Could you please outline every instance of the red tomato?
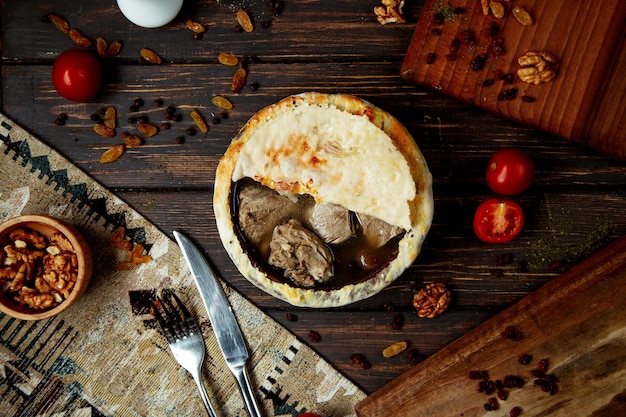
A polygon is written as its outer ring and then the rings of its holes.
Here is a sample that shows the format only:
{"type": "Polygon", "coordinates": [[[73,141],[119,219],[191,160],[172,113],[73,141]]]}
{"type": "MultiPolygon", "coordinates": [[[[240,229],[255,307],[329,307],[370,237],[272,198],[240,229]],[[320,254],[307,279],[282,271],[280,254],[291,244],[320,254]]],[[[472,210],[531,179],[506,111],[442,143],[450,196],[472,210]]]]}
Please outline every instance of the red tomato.
{"type": "Polygon", "coordinates": [[[524,218],[521,207],[513,201],[496,199],[488,199],[478,206],[476,211],[473,224],[476,235],[483,241],[489,243],[504,243],[510,241],[519,234],[523,226],[524,218]]]}
{"type": "Polygon", "coordinates": [[[486,173],[486,180],[491,190],[501,195],[509,196],[518,194],[526,190],[531,184],[534,178],[534,165],[532,160],[527,154],[520,150],[513,148],[503,148],[495,153],[491,158],[488,165],[486,173]]]}
{"type": "Polygon", "coordinates": [[[53,65],[52,74],[52,79],[54,87],[61,96],[71,101],[78,102],[85,102],[90,100],[95,96],[99,89],[102,76],[102,70],[98,59],[91,53],[85,50],[79,49],[70,49],[60,54],[56,59],[53,65]]]}

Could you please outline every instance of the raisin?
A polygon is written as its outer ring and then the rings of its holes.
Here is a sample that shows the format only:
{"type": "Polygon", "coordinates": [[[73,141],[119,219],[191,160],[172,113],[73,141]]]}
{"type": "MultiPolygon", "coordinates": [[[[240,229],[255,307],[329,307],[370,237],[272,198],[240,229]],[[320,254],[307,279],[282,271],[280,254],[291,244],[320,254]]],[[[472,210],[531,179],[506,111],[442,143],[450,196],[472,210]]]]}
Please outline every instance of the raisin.
{"type": "Polygon", "coordinates": [[[517,407],[514,407],[510,410],[509,417],[518,417],[521,413],[521,408],[516,406],[517,407]]]}
{"type": "Polygon", "coordinates": [[[363,368],[363,369],[367,369],[371,368],[371,363],[367,360],[363,354],[357,353],[351,355],[351,361],[356,364],[357,364],[363,368]]]}
{"type": "Polygon", "coordinates": [[[390,327],[395,330],[400,330],[402,327],[404,323],[404,316],[400,313],[399,313],[395,315],[392,323],[390,323],[390,327]]]}
{"type": "Polygon", "coordinates": [[[518,359],[519,363],[523,365],[526,365],[530,363],[532,359],[532,356],[528,354],[522,354],[518,359]]]}
{"type": "Polygon", "coordinates": [[[285,317],[288,321],[295,322],[298,320],[297,315],[296,315],[292,313],[287,313],[286,312],[285,317]]]}
{"type": "Polygon", "coordinates": [[[321,339],[321,337],[319,333],[315,331],[309,331],[309,334],[308,334],[310,342],[313,343],[318,343],[321,339]]]}

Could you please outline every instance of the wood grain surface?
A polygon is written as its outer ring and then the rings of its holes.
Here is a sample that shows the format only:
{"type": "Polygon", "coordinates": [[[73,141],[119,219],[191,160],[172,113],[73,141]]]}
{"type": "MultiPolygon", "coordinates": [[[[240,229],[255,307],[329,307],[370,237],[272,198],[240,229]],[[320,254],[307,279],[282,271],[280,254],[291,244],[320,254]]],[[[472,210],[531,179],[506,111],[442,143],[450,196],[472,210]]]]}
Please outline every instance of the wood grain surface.
{"type": "Polygon", "coordinates": [[[623,161],[406,81],[400,77],[400,69],[420,16],[427,11],[422,0],[407,1],[404,10],[408,23],[380,25],[372,12],[379,0],[331,2],[285,0],[278,16],[267,8],[267,2],[187,0],[178,19],[161,29],[140,29],[123,18],[114,2],[82,2],[6,0],[0,2],[2,47],[0,105],[2,112],[58,151],[137,210],[167,234],[180,229],[197,241],[212,259],[221,274],[234,288],[302,339],[367,392],[372,393],[413,367],[404,354],[385,359],[380,352],[388,345],[402,339],[428,357],[540,287],[605,244],[626,234],[626,166],[623,161]],[[338,309],[311,310],[294,308],[258,290],[240,275],[220,244],[212,208],[212,189],[216,165],[233,137],[252,114],[290,94],[312,91],[354,94],[386,110],[407,126],[424,154],[434,178],[435,218],[418,259],[395,283],[371,299],[338,309]],[[490,154],[507,145],[521,148],[533,158],[536,166],[535,181],[529,190],[514,198],[525,210],[526,223],[519,237],[505,245],[487,245],[476,239],[472,227],[473,211],[482,200],[494,196],[483,179],[490,154]],[[68,38],[40,18],[50,12],[59,13],[87,36],[124,41],[121,55],[105,60],[106,76],[99,95],[89,103],[70,103],[56,94],[50,79],[52,63],[59,53],[73,46],[68,38]],[[98,159],[103,150],[120,142],[120,132],[137,130],[127,117],[146,113],[150,121],[161,125],[165,106],[177,105],[184,119],[146,141],[142,147],[130,149],[114,164],[99,164],[98,159]],[[432,320],[418,319],[411,304],[414,288],[431,281],[444,282],[452,292],[452,303],[444,314],[432,320]],[[192,125],[188,112],[195,107],[209,120],[221,113],[209,101],[214,94],[226,94],[236,106],[219,124],[211,124],[207,135],[186,135],[186,129],[192,125]],[[249,65],[248,83],[238,95],[229,91],[234,68],[220,65],[216,56],[224,50],[242,57],[255,57],[249,65]],[[118,136],[106,140],[93,133],[91,115],[107,104],[118,109],[118,136]],[[253,33],[235,32],[237,5],[249,6],[257,24],[253,33]],[[155,50],[165,59],[163,65],[153,66],[138,63],[138,52],[143,46],[155,50]],[[184,24],[190,18],[208,25],[202,40],[195,40],[184,24]],[[363,353],[373,365],[366,371],[349,360],[352,353],[363,353]],[[406,321],[399,331],[388,326],[395,314],[402,314],[406,321]],[[128,109],[137,97],[146,101],[140,112],[133,114],[128,109]],[[54,122],[61,111],[69,116],[65,126],[56,126],[54,122]],[[321,335],[319,343],[311,343],[307,334],[313,329],[321,335]],[[387,311],[382,305],[393,301],[396,311],[387,311]],[[157,97],[165,101],[161,108],[151,104],[157,97]],[[297,322],[289,321],[284,314],[296,314],[297,322]],[[183,145],[174,141],[178,135],[186,136],[183,145]],[[509,255],[510,263],[501,264],[502,255],[509,255]],[[265,28],[258,24],[266,19],[272,23],[265,28]]]}
{"type": "Polygon", "coordinates": [[[626,67],[624,41],[624,28],[626,24],[626,5],[618,0],[603,1],[600,8],[596,1],[589,0],[567,3],[558,0],[505,3],[505,16],[497,19],[492,13],[484,15],[480,1],[456,1],[453,6],[443,0],[428,0],[425,5],[401,69],[402,76],[406,79],[527,125],[533,126],[577,143],[585,144],[607,154],[626,159],[626,67]],[[506,83],[494,76],[495,71],[515,74],[520,67],[517,59],[530,51],[551,53],[556,59],[554,81],[538,85],[526,84],[515,75],[514,82],[506,83]],[[511,11],[516,6],[523,7],[532,16],[533,24],[526,27],[517,22],[511,11]],[[483,54],[487,54],[486,63],[482,69],[470,68],[470,62],[483,54]],[[499,100],[499,93],[514,88],[519,90],[514,100],[499,100]],[[502,40],[504,51],[498,56],[490,46],[496,36],[502,40]],[[458,52],[449,53],[454,38],[461,42],[458,52]],[[467,44],[465,30],[473,33],[473,44],[467,44]],[[433,17],[438,13],[446,17],[442,24],[433,17]],[[434,54],[438,57],[431,63],[426,62],[428,54],[434,54]],[[522,95],[536,100],[531,103],[521,100],[522,95]],[[457,7],[465,9],[457,14],[453,12],[457,7]],[[493,85],[483,85],[486,80],[494,81],[493,85]],[[491,32],[494,26],[499,29],[499,33],[491,32]],[[452,55],[456,56],[454,60],[447,59],[452,55]]]}
{"type": "Polygon", "coordinates": [[[626,411],[626,353],[623,348],[626,340],[626,238],[623,238],[560,276],[506,310],[487,321],[371,395],[356,406],[358,416],[468,416],[490,415],[483,405],[494,397],[502,413],[518,405],[525,415],[583,416],[600,415],[623,415],[626,411]],[[497,390],[507,393],[507,398],[498,400],[498,393],[478,393],[479,381],[468,378],[471,371],[487,371],[490,381],[505,380],[506,376],[517,375],[525,381],[524,386],[497,390]],[[545,374],[556,376],[556,392],[546,392],[534,381],[549,380],[542,376],[533,376],[531,371],[538,368],[538,362],[548,359],[549,365],[545,374]],[[522,334],[521,340],[512,340],[502,335],[510,325],[522,334]],[[530,363],[521,365],[518,357],[525,354],[531,355],[530,363]]]}

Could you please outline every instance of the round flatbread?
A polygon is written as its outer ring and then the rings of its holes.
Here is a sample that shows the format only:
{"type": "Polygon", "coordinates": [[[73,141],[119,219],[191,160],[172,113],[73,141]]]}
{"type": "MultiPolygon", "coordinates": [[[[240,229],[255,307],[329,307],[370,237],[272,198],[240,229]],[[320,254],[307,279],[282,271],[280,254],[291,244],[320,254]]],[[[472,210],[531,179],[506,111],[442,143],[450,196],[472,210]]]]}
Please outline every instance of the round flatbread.
{"type": "Polygon", "coordinates": [[[372,296],[393,282],[416,258],[432,222],[433,212],[432,177],[422,154],[407,129],[393,117],[370,103],[354,96],[337,94],[331,95],[311,92],[288,97],[261,110],[248,121],[234,139],[219,163],[215,179],[214,207],[219,234],[225,248],[238,269],[250,282],[274,296],[296,306],[317,307],[341,306],[372,296]]]}

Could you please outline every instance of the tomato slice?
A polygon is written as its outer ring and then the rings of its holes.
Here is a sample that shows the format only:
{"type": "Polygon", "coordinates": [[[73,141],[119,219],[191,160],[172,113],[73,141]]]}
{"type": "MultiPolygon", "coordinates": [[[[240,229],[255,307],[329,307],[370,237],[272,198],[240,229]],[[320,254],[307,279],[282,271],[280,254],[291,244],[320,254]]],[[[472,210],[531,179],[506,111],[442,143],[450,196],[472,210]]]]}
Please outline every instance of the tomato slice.
{"type": "Polygon", "coordinates": [[[519,205],[512,201],[492,198],[487,200],[480,204],[476,211],[474,218],[474,229],[476,234],[483,242],[496,244],[508,242],[518,235],[521,231],[524,221],[523,211],[519,205]]]}

